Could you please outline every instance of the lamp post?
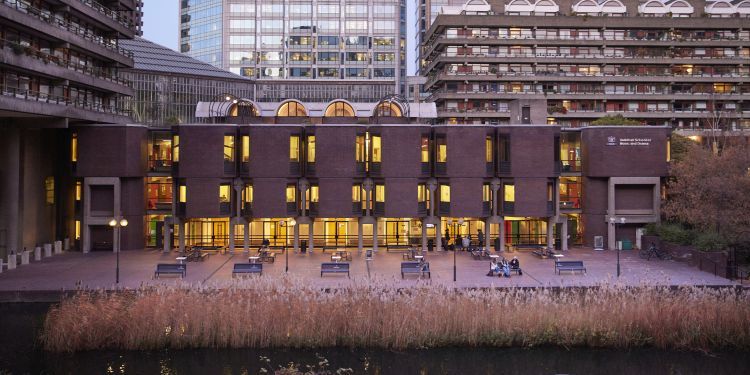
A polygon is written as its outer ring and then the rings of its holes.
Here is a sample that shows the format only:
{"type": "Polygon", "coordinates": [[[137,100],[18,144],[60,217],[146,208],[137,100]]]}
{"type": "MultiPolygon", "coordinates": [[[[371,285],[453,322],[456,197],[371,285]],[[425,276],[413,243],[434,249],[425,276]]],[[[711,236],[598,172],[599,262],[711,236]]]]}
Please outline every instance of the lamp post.
{"type": "MultiPolygon", "coordinates": [[[[617,246],[616,236],[616,232],[618,221],[615,217],[610,217],[610,222],[615,228],[615,240],[617,256],[617,277],[619,278],[621,273],[620,260],[620,254],[621,246],[617,246]]],[[[623,225],[627,222],[625,217],[621,217],[618,222],[622,225],[623,225]]]]}
{"type": "Polygon", "coordinates": [[[291,219],[288,224],[288,226],[286,220],[280,220],[279,223],[282,227],[286,226],[285,235],[284,254],[285,252],[285,273],[288,273],[288,247],[287,249],[288,243],[288,229],[289,227],[293,227],[296,225],[296,221],[293,219],[291,219]]]}
{"type": "Polygon", "coordinates": [[[119,256],[121,249],[121,227],[127,227],[128,221],[123,218],[119,220],[114,218],[109,221],[109,226],[113,228],[116,232],[117,236],[117,245],[115,249],[116,253],[116,284],[119,285],[119,256]]]}

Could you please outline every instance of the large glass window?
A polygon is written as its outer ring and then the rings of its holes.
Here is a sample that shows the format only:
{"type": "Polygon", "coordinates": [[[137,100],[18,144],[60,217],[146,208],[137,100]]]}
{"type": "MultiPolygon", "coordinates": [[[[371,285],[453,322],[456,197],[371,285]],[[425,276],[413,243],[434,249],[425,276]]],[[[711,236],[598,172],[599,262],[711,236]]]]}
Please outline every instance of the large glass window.
{"type": "Polygon", "coordinates": [[[230,185],[228,184],[221,184],[219,187],[219,202],[222,203],[228,203],[230,202],[231,194],[230,185]]]}
{"type": "Polygon", "coordinates": [[[78,158],[78,138],[77,133],[73,133],[72,135],[71,142],[71,162],[76,163],[78,158]]]}
{"type": "Polygon", "coordinates": [[[162,209],[163,210],[171,209],[172,205],[172,177],[147,177],[147,209],[152,210],[162,209]]]}
{"type": "Polygon", "coordinates": [[[377,184],[376,186],[375,184],[375,202],[381,203],[385,202],[385,186],[381,184],[377,184]]]}
{"type": "Polygon", "coordinates": [[[380,163],[382,158],[381,140],[381,136],[377,135],[373,135],[372,137],[371,135],[372,155],[372,162],[376,163],[380,163]]]}
{"type": "Polygon", "coordinates": [[[277,117],[306,117],[307,113],[305,107],[300,103],[296,101],[290,101],[286,102],[280,106],[277,112],[277,117]]]}
{"type": "Polygon", "coordinates": [[[367,153],[366,140],[366,135],[357,135],[355,142],[355,159],[357,163],[365,163],[367,159],[366,157],[367,153]]]}
{"type": "Polygon", "coordinates": [[[353,107],[349,104],[345,102],[341,101],[337,101],[330,104],[326,109],[324,115],[326,117],[355,117],[355,113],[353,107]]]}
{"type": "Polygon", "coordinates": [[[503,187],[503,192],[504,202],[515,202],[515,188],[513,184],[504,184],[503,187]]]}
{"type": "Polygon", "coordinates": [[[234,149],[235,145],[235,137],[232,135],[224,135],[224,162],[233,162],[235,159],[234,149]]]}
{"type": "Polygon", "coordinates": [[[300,137],[297,135],[293,135],[291,136],[290,137],[289,147],[290,157],[290,162],[299,162],[300,150],[299,151],[300,141],[300,137]]]}
{"type": "Polygon", "coordinates": [[[424,163],[429,163],[430,160],[429,155],[429,136],[423,135],[421,138],[420,152],[421,156],[421,162],[424,163]]]}
{"type": "Polygon", "coordinates": [[[492,136],[487,135],[485,139],[485,155],[486,163],[492,163],[493,161],[493,147],[492,136]]]}
{"type": "Polygon", "coordinates": [[[47,177],[45,180],[45,196],[46,204],[49,205],[54,205],[55,203],[55,184],[54,177],[47,177]]]}
{"type": "Polygon", "coordinates": [[[418,187],[418,202],[420,203],[424,203],[425,205],[425,209],[429,209],[430,196],[430,192],[426,184],[419,184],[418,187]]]}
{"type": "Polygon", "coordinates": [[[187,201],[187,186],[183,184],[182,183],[179,187],[179,203],[186,203],[187,201]]]}
{"type": "Polygon", "coordinates": [[[445,203],[449,203],[450,201],[450,186],[448,185],[440,185],[440,202],[445,203]]]}
{"type": "Polygon", "coordinates": [[[446,163],[447,161],[447,144],[445,138],[438,138],[437,141],[437,160],[435,160],[439,163],[446,163]]]}
{"type": "Polygon", "coordinates": [[[250,156],[250,137],[249,135],[245,135],[243,136],[242,137],[242,147],[241,162],[245,163],[249,162],[250,156]]]}
{"type": "Polygon", "coordinates": [[[254,190],[252,185],[246,185],[243,190],[242,193],[242,202],[245,204],[252,204],[254,197],[254,190]]]}
{"type": "Polygon", "coordinates": [[[173,162],[179,162],[179,135],[174,135],[172,144],[173,148],[172,157],[173,162]]]}
{"type": "Polygon", "coordinates": [[[491,185],[487,183],[486,183],[484,184],[483,185],[483,202],[490,202],[493,200],[492,196],[492,192],[491,185]]]}
{"type": "Polygon", "coordinates": [[[288,203],[292,203],[296,202],[296,186],[291,184],[286,186],[286,202],[288,203]]]}
{"type": "Polygon", "coordinates": [[[316,155],[316,139],[315,135],[308,135],[307,138],[307,162],[310,163],[315,163],[316,155]]]}
{"type": "Polygon", "coordinates": [[[338,41],[338,37],[336,36],[319,36],[318,39],[318,45],[321,46],[338,46],[339,42],[338,41]]]}

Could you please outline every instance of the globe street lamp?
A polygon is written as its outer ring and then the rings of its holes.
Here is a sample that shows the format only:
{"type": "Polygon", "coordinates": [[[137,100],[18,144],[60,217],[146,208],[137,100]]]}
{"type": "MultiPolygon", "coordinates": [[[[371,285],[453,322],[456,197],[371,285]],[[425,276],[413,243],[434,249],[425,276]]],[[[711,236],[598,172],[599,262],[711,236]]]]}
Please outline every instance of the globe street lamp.
{"type": "Polygon", "coordinates": [[[116,232],[117,241],[117,245],[114,249],[116,253],[116,284],[119,285],[119,256],[121,248],[121,228],[127,227],[128,221],[123,218],[118,221],[118,220],[114,218],[109,221],[109,226],[113,228],[116,232]]]}
{"type": "MultiPolygon", "coordinates": [[[[617,277],[619,278],[621,273],[620,260],[620,252],[622,245],[618,246],[617,244],[616,237],[616,231],[618,222],[617,218],[613,217],[610,217],[610,223],[614,226],[615,230],[615,240],[617,255],[617,277]]],[[[625,217],[621,217],[619,220],[619,224],[623,225],[627,222],[625,217]]]]}

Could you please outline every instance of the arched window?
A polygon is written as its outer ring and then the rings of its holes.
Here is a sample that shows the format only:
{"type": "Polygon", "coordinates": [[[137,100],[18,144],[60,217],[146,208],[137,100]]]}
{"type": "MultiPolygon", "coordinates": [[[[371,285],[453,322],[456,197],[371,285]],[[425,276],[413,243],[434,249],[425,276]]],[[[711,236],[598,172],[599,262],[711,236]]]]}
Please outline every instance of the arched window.
{"type": "Polygon", "coordinates": [[[230,117],[259,117],[259,112],[257,108],[251,101],[247,100],[242,100],[230,107],[229,114],[230,117]]]}
{"type": "Polygon", "coordinates": [[[307,117],[307,112],[304,106],[300,102],[296,101],[287,101],[282,104],[277,111],[277,117],[307,117]]]}
{"type": "Polygon", "coordinates": [[[330,104],[329,104],[324,113],[324,117],[356,117],[353,107],[349,104],[343,101],[336,101],[330,104]]]}
{"type": "Polygon", "coordinates": [[[395,103],[391,102],[380,102],[375,109],[375,117],[403,117],[402,111],[399,105],[395,103]]]}

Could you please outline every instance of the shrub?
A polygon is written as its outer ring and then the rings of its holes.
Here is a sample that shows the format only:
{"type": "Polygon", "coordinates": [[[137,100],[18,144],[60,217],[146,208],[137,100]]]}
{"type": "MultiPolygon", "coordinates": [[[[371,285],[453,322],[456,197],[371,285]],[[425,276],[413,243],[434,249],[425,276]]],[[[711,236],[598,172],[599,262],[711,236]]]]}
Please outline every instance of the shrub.
{"type": "Polygon", "coordinates": [[[624,126],[631,125],[642,125],[639,121],[626,118],[620,114],[615,115],[608,115],[598,119],[591,122],[591,125],[597,126],[606,125],[620,125],[624,126]]]}
{"type": "Polygon", "coordinates": [[[651,224],[647,225],[647,230],[648,234],[657,235],[664,241],[682,245],[692,245],[694,238],[694,233],[691,231],[685,228],[679,223],[661,223],[657,224],[651,224]]]}
{"type": "Polygon", "coordinates": [[[726,249],[728,245],[727,240],[722,236],[715,232],[711,231],[707,232],[698,233],[695,237],[694,245],[700,250],[705,251],[721,251],[726,249]]]}

